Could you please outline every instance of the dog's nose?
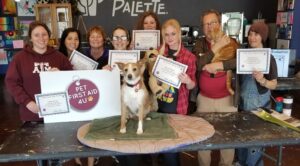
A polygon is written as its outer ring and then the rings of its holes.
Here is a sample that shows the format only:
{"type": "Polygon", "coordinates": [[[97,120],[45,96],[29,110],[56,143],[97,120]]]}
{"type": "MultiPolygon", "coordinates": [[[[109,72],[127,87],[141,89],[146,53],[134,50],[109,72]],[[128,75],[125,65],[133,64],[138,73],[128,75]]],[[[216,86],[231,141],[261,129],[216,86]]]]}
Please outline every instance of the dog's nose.
{"type": "Polygon", "coordinates": [[[128,74],[127,78],[130,79],[132,79],[132,74],[128,74]]]}

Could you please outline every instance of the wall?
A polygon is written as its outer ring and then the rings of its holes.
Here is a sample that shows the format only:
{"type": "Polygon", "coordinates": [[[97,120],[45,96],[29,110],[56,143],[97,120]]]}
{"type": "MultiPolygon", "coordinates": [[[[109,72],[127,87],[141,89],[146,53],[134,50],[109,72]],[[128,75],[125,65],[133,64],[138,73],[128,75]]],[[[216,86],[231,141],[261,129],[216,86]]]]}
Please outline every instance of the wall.
{"type": "Polygon", "coordinates": [[[294,17],[293,29],[292,34],[291,48],[296,50],[297,59],[300,59],[300,21],[299,23],[300,17],[300,2],[299,0],[295,0],[294,17]]]}
{"type": "MultiPolygon", "coordinates": [[[[276,16],[277,4],[277,0],[206,0],[98,0],[98,4],[95,0],[93,5],[97,6],[96,16],[84,16],[87,27],[94,25],[102,25],[106,31],[110,34],[112,29],[117,25],[122,25],[130,29],[134,28],[137,19],[137,15],[147,8],[147,4],[150,9],[154,9],[158,13],[161,22],[169,18],[175,18],[179,20],[182,25],[186,25],[199,26],[200,22],[199,21],[200,15],[204,10],[209,9],[215,9],[221,12],[234,12],[236,11],[245,13],[245,17],[249,20],[252,20],[253,18],[257,18],[258,13],[261,12],[263,17],[266,18],[267,22],[275,22],[276,16]]],[[[86,2],[92,0],[81,0],[86,2]]]]}
{"type": "MultiPolygon", "coordinates": [[[[90,11],[85,10],[87,14],[83,18],[88,28],[94,25],[100,25],[104,27],[105,31],[110,35],[112,30],[116,25],[123,25],[129,29],[133,29],[136,23],[138,14],[143,12],[148,7],[153,10],[154,9],[159,16],[161,23],[169,18],[175,18],[179,20],[182,26],[183,25],[199,26],[200,15],[204,10],[211,9],[215,9],[221,12],[244,12],[246,19],[251,20],[258,17],[257,16],[260,11],[265,19],[266,18],[267,22],[275,22],[277,9],[277,0],[79,0],[80,4],[79,5],[82,11],[85,9],[81,6],[86,6],[87,2],[92,7],[90,11]]],[[[21,19],[35,19],[32,17],[18,17],[21,19]]],[[[73,21],[76,28],[78,18],[73,21]]],[[[84,31],[81,23],[79,30],[84,31]]]]}

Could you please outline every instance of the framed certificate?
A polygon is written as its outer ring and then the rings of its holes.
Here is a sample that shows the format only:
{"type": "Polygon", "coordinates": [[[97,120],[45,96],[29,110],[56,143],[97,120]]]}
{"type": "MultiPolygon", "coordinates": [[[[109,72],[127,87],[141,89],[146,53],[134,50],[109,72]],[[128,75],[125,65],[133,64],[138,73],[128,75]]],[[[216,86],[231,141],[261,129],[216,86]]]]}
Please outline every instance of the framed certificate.
{"type": "Polygon", "coordinates": [[[36,94],[35,97],[36,102],[39,107],[40,110],[39,115],[41,117],[49,115],[65,113],[68,113],[70,109],[69,107],[69,103],[68,96],[67,92],[59,92],[57,93],[40,94],[36,94]]]}
{"type": "Polygon", "coordinates": [[[168,58],[167,58],[160,55],[157,58],[152,71],[153,75],[159,79],[161,81],[165,83],[178,89],[180,87],[181,83],[181,82],[178,77],[180,75],[178,74],[185,73],[186,71],[188,66],[184,64],[180,63],[168,58]]]}
{"type": "Polygon", "coordinates": [[[109,50],[109,62],[108,62],[110,66],[115,66],[113,65],[117,62],[128,63],[135,63],[140,60],[140,51],[138,50],[109,50]]]}
{"type": "Polygon", "coordinates": [[[95,61],[81,53],[75,50],[74,50],[71,55],[69,61],[70,59],[71,64],[73,65],[73,69],[76,70],[96,70],[98,65],[98,62],[95,61]]]}
{"type": "Polygon", "coordinates": [[[133,37],[134,47],[132,47],[136,50],[141,50],[145,51],[146,50],[150,50],[150,48],[155,49],[157,49],[160,45],[160,31],[158,30],[133,30],[133,37]]]}
{"type": "Polygon", "coordinates": [[[269,73],[270,64],[271,50],[270,48],[254,48],[252,49],[237,49],[237,74],[252,74],[253,71],[259,71],[265,74],[269,73]]]}

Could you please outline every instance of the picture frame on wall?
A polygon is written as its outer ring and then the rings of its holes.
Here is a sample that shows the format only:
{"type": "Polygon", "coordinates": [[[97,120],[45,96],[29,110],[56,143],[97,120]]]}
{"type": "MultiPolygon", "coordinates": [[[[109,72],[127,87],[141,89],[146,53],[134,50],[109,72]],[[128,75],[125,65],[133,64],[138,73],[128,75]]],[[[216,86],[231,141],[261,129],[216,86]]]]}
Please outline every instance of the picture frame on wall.
{"type": "Polygon", "coordinates": [[[22,37],[26,37],[28,34],[29,27],[30,23],[34,21],[35,20],[20,20],[20,27],[21,35],[22,37]]]}
{"type": "Polygon", "coordinates": [[[2,15],[16,15],[17,13],[16,5],[15,0],[1,0],[1,6],[0,4],[1,8],[0,13],[2,15]]]}
{"type": "Polygon", "coordinates": [[[36,0],[20,0],[20,2],[17,2],[18,17],[19,16],[35,16],[34,7],[35,3],[36,5],[36,0]]]}

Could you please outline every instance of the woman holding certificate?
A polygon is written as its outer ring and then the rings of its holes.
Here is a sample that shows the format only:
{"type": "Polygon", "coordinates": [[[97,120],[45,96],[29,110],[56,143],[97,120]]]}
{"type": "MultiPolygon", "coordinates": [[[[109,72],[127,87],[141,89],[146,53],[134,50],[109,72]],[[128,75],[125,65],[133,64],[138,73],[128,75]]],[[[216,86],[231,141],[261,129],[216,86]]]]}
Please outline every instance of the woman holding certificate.
{"type": "MultiPolygon", "coordinates": [[[[146,11],[140,15],[137,23],[135,29],[132,33],[133,37],[130,45],[130,49],[142,49],[143,47],[144,46],[140,46],[136,48],[134,47],[135,43],[135,41],[134,41],[138,34],[142,35],[143,40],[145,36],[141,34],[145,33],[139,30],[152,30],[152,31],[154,32],[148,32],[145,34],[147,34],[152,35],[150,36],[154,38],[152,39],[150,39],[155,41],[156,35],[158,33],[159,33],[161,26],[160,28],[160,23],[156,14],[152,11],[146,11]],[[153,30],[158,30],[158,32],[156,32],[154,31],[153,30]]],[[[158,42],[156,47],[153,48],[156,49],[159,45],[159,43],[158,42]]],[[[161,38],[159,35],[160,42],[161,44],[161,38]]],[[[138,44],[139,43],[138,41],[140,40],[137,40],[138,44]]],[[[150,37],[148,35],[146,36],[150,37]]],[[[144,52],[141,53],[144,54],[144,52]]]]}
{"type": "Polygon", "coordinates": [[[105,45],[106,34],[104,30],[101,26],[95,26],[91,28],[90,28],[87,34],[87,37],[90,48],[85,52],[85,56],[86,55],[90,58],[98,62],[98,69],[102,69],[103,67],[104,66],[108,64],[108,52],[109,52],[107,48],[105,48],[104,43],[105,45]]]}
{"type": "MultiPolygon", "coordinates": [[[[268,74],[264,74],[259,71],[255,71],[251,74],[240,75],[240,100],[241,98],[240,105],[241,110],[249,111],[254,110],[260,107],[265,107],[270,108],[271,104],[270,99],[271,94],[270,90],[275,89],[277,85],[277,68],[275,59],[271,55],[270,68],[268,74]]],[[[249,30],[248,36],[249,48],[263,48],[266,40],[268,36],[268,27],[265,23],[261,22],[257,22],[252,24],[249,30]]],[[[257,147],[253,148],[243,148],[237,149],[237,153],[238,161],[241,165],[256,166],[263,166],[262,153],[263,148],[257,147]]]]}
{"type": "MultiPolygon", "coordinates": [[[[162,26],[162,31],[163,44],[159,50],[160,54],[166,56],[164,57],[170,58],[180,63],[187,65],[187,69],[186,73],[181,73],[178,77],[182,84],[180,85],[179,89],[171,86],[162,96],[158,98],[158,103],[159,109],[158,111],[163,113],[180,114],[187,114],[188,109],[188,105],[189,91],[190,89],[194,88],[195,84],[196,62],[196,58],[194,54],[193,54],[182,45],[181,40],[181,29],[180,25],[178,21],[174,19],[168,19],[162,26]]],[[[166,165],[170,165],[174,166],[179,165],[179,157],[177,153],[164,153],[164,160],[166,165]]]]}
{"type": "Polygon", "coordinates": [[[5,82],[9,92],[14,98],[19,105],[20,116],[22,121],[43,121],[38,115],[39,109],[35,101],[34,95],[41,93],[40,80],[39,73],[44,71],[65,70],[72,70],[72,66],[67,58],[61,53],[52,47],[48,46],[48,42],[51,34],[49,29],[44,23],[38,22],[32,22],[29,27],[28,36],[30,41],[21,51],[14,55],[13,59],[8,68],[6,75],[5,82]]]}
{"type": "MultiPolygon", "coordinates": [[[[112,35],[112,43],[114,50],[128,50],[130,41],[129,35],[129,31],[125,28],[121,26],[118,26],[113,30],[112,35]]],[[[112,70],[112,67],[108,64],[104,66],[103,69],[110,70],[112,70]]]]}
{"type": "Polygon", "coordinates": [[[74,28],[68,28],[63,31],[60,41],[59,51],[69,58],[74,50],[75,50],[79,51],[81,47],[80,46],[81,42],[81,38],[80,31],[74,28]]]}

